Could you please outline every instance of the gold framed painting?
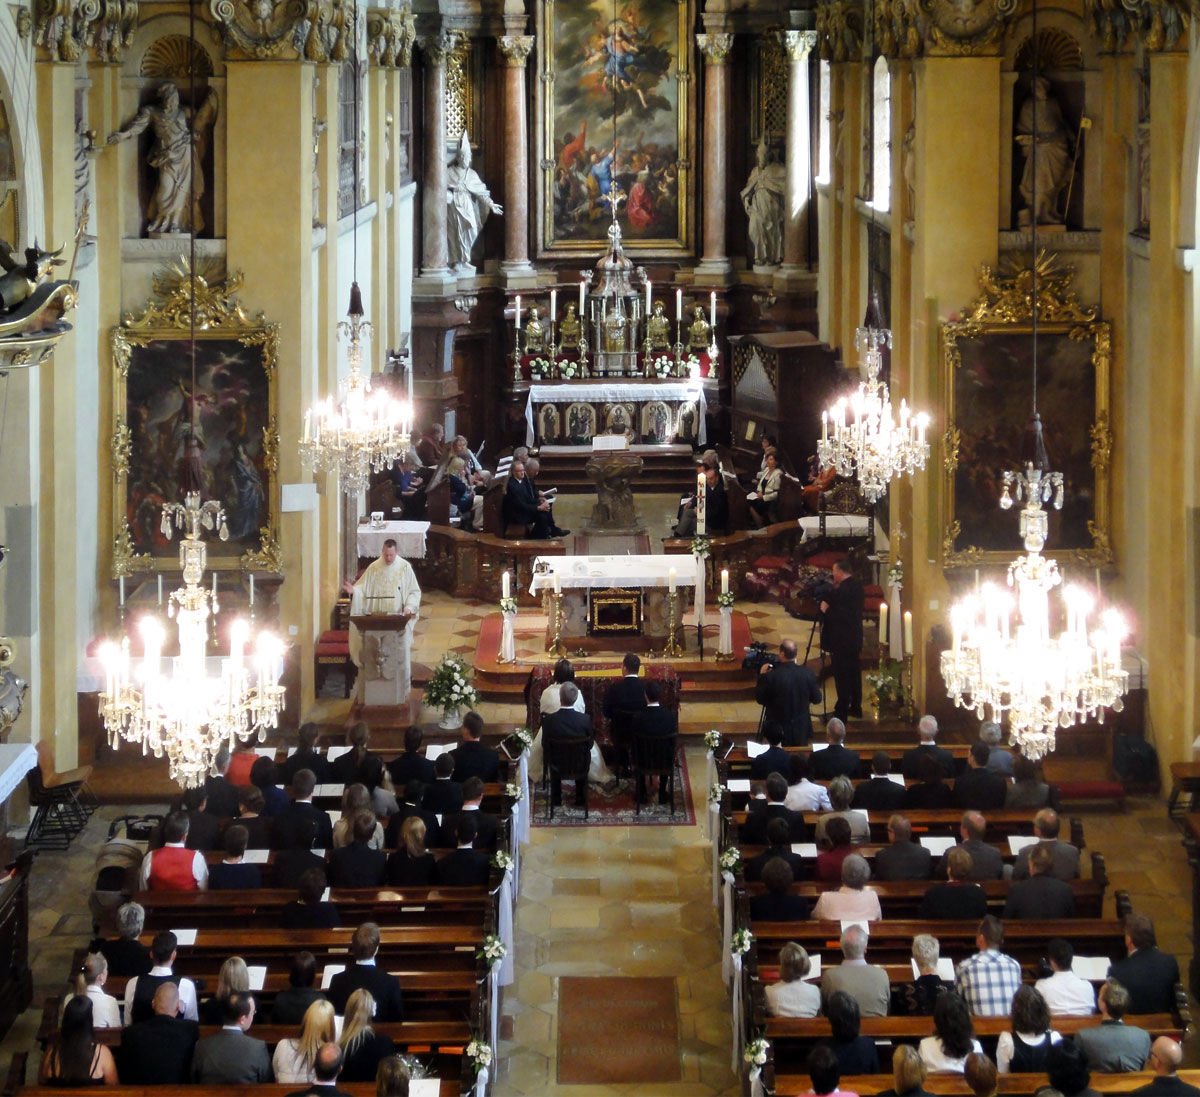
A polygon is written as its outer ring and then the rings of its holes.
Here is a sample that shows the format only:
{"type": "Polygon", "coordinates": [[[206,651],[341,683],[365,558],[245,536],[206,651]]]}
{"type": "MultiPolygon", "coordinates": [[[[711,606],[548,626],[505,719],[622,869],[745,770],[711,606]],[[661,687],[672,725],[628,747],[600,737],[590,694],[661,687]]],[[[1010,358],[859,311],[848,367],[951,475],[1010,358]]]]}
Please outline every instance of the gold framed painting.
{"type": "Polygon", "coordinates": [[[625,250],[684,256],[693,249],[694,83],[692,73],[694,0],[632,0],[615,9],[610,0],[540,0],[537,16],[541,164],[537,177],[539,256],[594,252],[607,241],[615,201],[625,250]]]}
{"type": "Polygon", "coordinates": [[[1045,552],[1063,565],[1103,566],[1113,562],[1110,534],[1110,466],[1112,443],[1110,412],[1111,356],[1110,324],[1097,318],[1097,309],[1080,305],[1070,288],[1074,272],[1043,252],[1033,266],[996,272],[983,268],[980,295],[961,317],[942,324],[940,336],[947,423],[943,441],[943,568],[948,569],[1007,564],[1022,551],[1017,510],[999,508],[1004,470],[1020,468],[1020,445],[1033,408],[1033,341],[1032,288],[1038,271],[1037,405],[1053,470],[1063,472],[1065,488],[1062,511],[1049,509],[1049,533],[1045,552]]]}
{"type": "Polygon", "coordinates": [[[197,274],[194,386],[190,322],[191,278],[182,267],[155,276],[155,296],[138,317],[130,316],[112,332],[113,374],[113,575],[178,570],[178,533],[168,540],[160,526],[163,503],[182,502],[185,492],[199,486],[203,499],[218,499],[225,511],[229,539],[209,539],[207,564],[211,570],[238,570],[249,567],[278,570],[279,549],[276,532],[280,513],[276,376],[279,326],[245,314],[235,296],[242,280],[238,273],[211,284],[197,274]]]}

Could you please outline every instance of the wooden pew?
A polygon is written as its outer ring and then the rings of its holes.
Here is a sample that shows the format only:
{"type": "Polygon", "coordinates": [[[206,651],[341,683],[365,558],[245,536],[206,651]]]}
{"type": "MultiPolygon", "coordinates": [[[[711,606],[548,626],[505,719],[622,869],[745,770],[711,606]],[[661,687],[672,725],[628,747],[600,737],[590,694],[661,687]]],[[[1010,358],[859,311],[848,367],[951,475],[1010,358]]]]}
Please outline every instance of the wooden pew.
{"type": "MultiPolygon", "coordinates": [[[[257,862],[265,889],[274,889],[274,867],[277,851],[268,851],[265,861],[257,862]]],[[[206,862],[210,867],[222,861],[225,855],[222,850],[214,850],[204,854],[206,862]]],[[[501,828],[497,836],[497,848],[505,851],[509,848],[505,829],[506,821],[502,821],[501,828]]],[[[439,860],[453,851],[439,848],[429,851],[439,860]]],[[[328,866],[328,855],[330,851],[326,850],[324,856],[328,866]]],[[[296,897],[294,891],[290,897],[296,897]]],[[[390,848],[387,852],[393,852],[390,848]]]]}
{"type": "MultiPolygon", "coordinates": [[[[844,745],[858,753],[863,764],[869,768],[872,755],[877,751],[886,751],[893,764],[893,770],[899,773],[899,766],[905,753],[917,745],[915,730],[910,735],[910,741],[900,744],[890,739],[859,738],[856,729],[852,728],[844,745]]],[[[731,776],[738,777],[748,776],[750,760],[744,741],[735,744],[724,759],[730,767],[731,776]]],[[[971,744],[957,743],[938,743],[954,756],[958,771],[965,770],[971,744]]],[[[789,753],[796,753],[811,757],[814,753],[809,746],[782,747],[789,753]]]]}
{"type": "MultiPolygon", "coordinates": [[[[1149,1071],[1119,1074],[1091,1074],[1090,1088],[1106,1094],[1128,1094],[1154,1080],[1155,1075],[1149,1071]]],[[[770,1074],[764,1068],[763,1077],[766,1094],[781,1097],[793,1097],[811,1092],[811,1082],[807,1075],[776,1073],[772,1067],[770,1074]]],[[[875,1075],[843,1076],[839,1084],[841,1089],[858,1094],[862,1097],[870,1097],[893,1086],[891,1073],[875,1075]]],[[[1047,1084],[1045,1073],[1021,1074],[1012,1073],[999,1076],[999,1091],[1007,1095],[1032,1095],[1047,1084]]],[[[940,1095],[965,1095],[971,1093],[962,1074],[928,1074],[924,1086],[929,1092],[940,1095]]],[[[1200,1070],[1180,1070],[1177,1077],[1189,1084],[1200,1087],[1200,1070]]]]}

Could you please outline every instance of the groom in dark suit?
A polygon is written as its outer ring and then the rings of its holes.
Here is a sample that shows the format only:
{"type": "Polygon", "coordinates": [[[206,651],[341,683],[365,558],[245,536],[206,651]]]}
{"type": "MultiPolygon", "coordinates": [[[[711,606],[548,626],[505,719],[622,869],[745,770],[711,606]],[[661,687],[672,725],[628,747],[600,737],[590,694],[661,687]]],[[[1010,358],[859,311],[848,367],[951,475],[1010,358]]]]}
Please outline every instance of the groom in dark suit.
{"type": "MultiPolygon", "coordinates": [[[[662,685],[657,679],[646,680],[644,691],[648,705],[634,715],[632,729],[635,738],[641,736],[659,738],[667,738],[678,734],[678,716],[676,712],[661,705],[662,685]]],[[[672,775],[665,778],[659,778],[658,800],[660,804],[669,803],[671,796],[672,775]]],[[[639,802],[646,802],[645,778],[640,776],[636,793],[639,802]]]]}

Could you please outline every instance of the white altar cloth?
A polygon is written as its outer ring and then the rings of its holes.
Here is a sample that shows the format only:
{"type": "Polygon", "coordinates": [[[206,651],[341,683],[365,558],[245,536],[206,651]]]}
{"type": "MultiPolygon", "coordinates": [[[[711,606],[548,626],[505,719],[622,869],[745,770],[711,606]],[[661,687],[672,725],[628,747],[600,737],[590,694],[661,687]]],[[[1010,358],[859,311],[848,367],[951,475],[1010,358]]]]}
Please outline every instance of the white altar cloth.
{"type": "Polygon", "coordinates": [[[532,384],[529,388],[526,407],[527,437],[526,444],[531,447],[536,443],[533,403],[568,403],[576,401],[620,401],[624,400],[643,401],[656,399],[681,402],[695,401],[697,406],[697,420],[698,440],[701,445],[706,444],[706,402],[702,382],[689,382],[648,381],[641,383],[604,382],[587,383],[532,384]]]}
{"type": "Polygon", "coordinates": [[[668,586],[670,568],[676,570],[676,582],[679,587],[691,587],[696,585],[697,571],[692,555],[679,554],[647,555],[537,557],[534,562],[535,571],[529,589],[534,594],[553,588],[553,576],[558,573],[562,589],[620,587],[639,588],[668,586]],[[536,569],[543,561],[550,569],[544,573],[538,573],[536,569]]]}
{"type": "Polygon", "coordinates": [[[26,773],[38,764],[36,749],[32,743],[0,743],[0,804],[4,803],[24,780],[26,773]]]}
{"type": "Polygon", "coordinates": [[[396,540],[398,556],[408,559],[424,559],[426,554],[426,534],[430,527],[430,521],[388,521],[380,528],[373,527],[370,523],[360,523],[357,532],[357,556],[364,558],[376,558],[381,555],[384,541],[391,538],[396,540]]]}

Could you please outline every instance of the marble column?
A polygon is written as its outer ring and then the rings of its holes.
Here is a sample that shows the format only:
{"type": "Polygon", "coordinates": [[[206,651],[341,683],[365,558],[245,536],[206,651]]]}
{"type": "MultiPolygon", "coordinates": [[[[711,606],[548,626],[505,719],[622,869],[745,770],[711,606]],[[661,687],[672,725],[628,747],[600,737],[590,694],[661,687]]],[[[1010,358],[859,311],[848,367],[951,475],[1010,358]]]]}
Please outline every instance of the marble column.
{"type": "Polygon", "coordinates": [[[498,46],[505,65],[504,127],[505,137],[505,192],[504,215],[505,237],[504,256],[500,267],[509,283],[524,284],[535,276],[529,258],[528,133],[527,122],[526,63],[535,41],[533,36],[504,36],[498,37],[498,46]]]}
{"type": "Polygon", "coordinates": [[[424,180],[422,208],[422,263],[420,279],[423,283],[440,283],[451,292],[457,285],[449,266],[447,231],[447,173],[445,95],[445,66],[456,40],[454,33],[443,31],[437,35],[424,38],[419,42],[424,58],[424,180]]]}
{"type": "Polygon", "coordinates": [[[697,277],[707,283],[726,280],[732,268],[726,253],[725,228],[726,221],[727,163],[726,135],[728,122],[728,71],[726,62],[734,41],[731,33],[708,33],[696,35],[696,41],[705,58],[705,83],[703,171],[703,254],[696,272],[697,277]]]}
{"type": "Polygon", "coordinates": [[[810,100],[809,95],[809,58],[816,43],[816,31],[785,31],[781,37],[789,60],[786,162],[786,197],[783,265],[779,273],[784,277],[807,271],[808,207],[811,166],[810,100]]]}

